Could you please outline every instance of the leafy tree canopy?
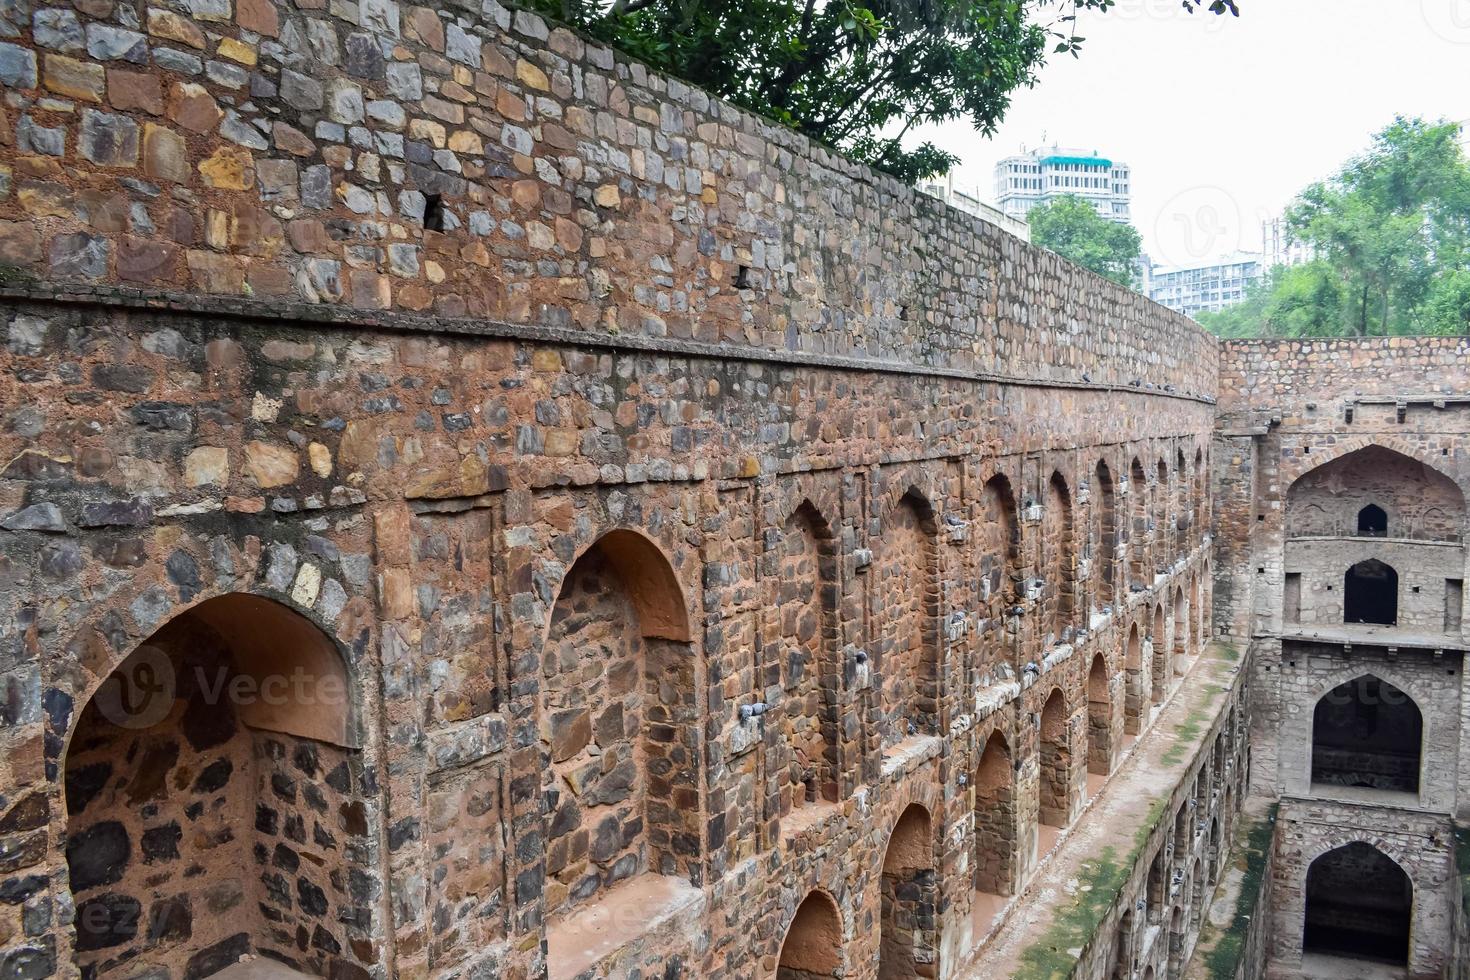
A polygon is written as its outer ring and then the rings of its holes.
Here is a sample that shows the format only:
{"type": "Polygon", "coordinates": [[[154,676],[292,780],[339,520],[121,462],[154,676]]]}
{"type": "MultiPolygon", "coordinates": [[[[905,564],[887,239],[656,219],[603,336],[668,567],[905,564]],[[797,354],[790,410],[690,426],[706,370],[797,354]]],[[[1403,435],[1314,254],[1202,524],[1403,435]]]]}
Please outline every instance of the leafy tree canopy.
{"type": "MultiPolygon", "coordinates": [[[[522,0],[531,6],[733,103],[779,121],[854,158],[912,182],[947,171],[957,158],[928,142],[906,149],[903,140],[913,126],[968,117],[982,134],[992,135],[1017,88],[1033,85],[1048,53],[1078,54],[1084,39],[1074,32],[1076,16],[1085,9],[1108,10],[1116,0],[522,0]]],[[[1236,0],[1179,0],[1186,10],[1238,15],[1236,0]]]]}
{"type": "Polygon", "coordinates": [[[1306,187],[1286,213],[1291,236],[1309,246],[1316,259],[1303,266],[1278,270],[1241,305],[1199,316],[1200,322],[1223,336],[1357,336],[1373,334],[1441,334],[1470,332],[1470,165],[1460,145],[1460,127],[1455,123],[1400,117],[1376,135],[1369,151],[1349,161],[1332,178],[1306,187]]]}
{"type": "Polygon", "coordinates": [[[1130,225],[1113,221],[1101,216],[1092,205],[1076,196],[1066,194],[1034,207],[1028,214],[1032,242],[1053,251],[1074,262],[1118,283],[1134,288],[1138,287],[1138,263],[1141,253],[1141,235],[1130,225]]]}

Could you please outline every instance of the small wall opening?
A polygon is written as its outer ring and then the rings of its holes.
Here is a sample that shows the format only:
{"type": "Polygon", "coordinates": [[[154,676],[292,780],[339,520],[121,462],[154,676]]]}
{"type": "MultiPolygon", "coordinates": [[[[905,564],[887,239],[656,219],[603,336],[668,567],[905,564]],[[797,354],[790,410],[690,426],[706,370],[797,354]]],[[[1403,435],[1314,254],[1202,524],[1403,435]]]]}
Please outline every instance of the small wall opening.
{"type": "Polygon", "coordinates": [[[1094,775],[1107,776],[1111,771],[1113,755],[1112,738],[1112,714],[1108,673],[1103,655],[1099,653],[1093,659],[1089,673],[1088,688],[1088,772],[1094,775]]]}
{"type": "Polygon", "coordinates": [[[210,599],[175,617],[145,641],[106,679],[80,713],[63,764],[67,825],[65,851],[76,914],[76,964],[84,976],[104,980],[134,976],[141,963],[192,980],[215,974],[244,957],[261,956],[317,977],[360,975],[375,961],[371,916],[353,921],[362,904],[348,887],[376,888],[369,809],[349,709],[354,699],[345,665],[335,645],[308,619],[262,596],[235,594],[210,599]]]}
{"type": "Polygon", "coordinates": [[[1410,697],[1393,685],[1367,674],[1334,688],[1319,701],[1314,709],[1312,744],[1312,783],[1317,784],[1415,793],[1419,790],[1423,733],[1422,712],[1410,697]]]}
{"type": "Polygon", "coordinates": [[[1414,888],[1408,876],[1398,864],[1368,843],[1354,842],[1317,857],[1308,870],[1302,951],[1405,966],[1408,959],[1414,888]]]}
{"type": "Polygon", "coordinates": [[[834,901],[825,893],[814,891],[808,895],[798,907],[783,941],[778,962],[777,980],[826,980],[838,977],[841,971],[842,929],[840,916],[834,901]]]}
{"type": "Polygon", "coordinates": [[[1388,532],[1388,519],[1386,511],[1382,508],[1374,504],[1369,504],[1358,511],[1356,523],[1358,536],[1373,537],[1386,537],[1388,532]]]}
{"type": "Polygon", "coordinates": [[[1101,605],[1110,605],[1116,601],[1115,575],[1117,531],[1116,496],[1112,477],[1106,462],[1099,461],[1094,472],[1094,493],[1092,511],[1092,536],[1096,546],[1093,574],[1096,602],[1101,605]]]}
{"type": "Polygon", "coordinates": [[[1010,895],[1014,887],[1016,820],[1014,800],[1014,772],[1010,749],[1003,734],[997,731],[990,735],[977,767],[975,779],[975,835],[974,886],[976,890],[995,895],[1010,895]]]}
{"type": "Polygon", "coordinates": [[[1043,826],[1065,827],[1071,815],[1070,808],[1072,773],[1073,766],[1067,713],[1063,693],[1057,687],[1049,696],[1042,711],[1040,734],[1040,793],[1038,819],[1043,826]]]}
{"type": "Polygon", "coordinates": [[[934,866],[931,816],[926,808],[914,803],[902,813],[894,827],[884,857],[881,886],[881,929],[878,977],[882,980],[911,980],[916,977],[936,977],[939,967],[936,952],[937,875],[934,866]]]}
{"type": "Polygon", "coordinates": [[[1394,568],[1376,559],[1368,559],[1352,566],[1344,575],[1344,623],[1355,624],[1395,625],[1397,620],[1399,575],[1394,568]]]}

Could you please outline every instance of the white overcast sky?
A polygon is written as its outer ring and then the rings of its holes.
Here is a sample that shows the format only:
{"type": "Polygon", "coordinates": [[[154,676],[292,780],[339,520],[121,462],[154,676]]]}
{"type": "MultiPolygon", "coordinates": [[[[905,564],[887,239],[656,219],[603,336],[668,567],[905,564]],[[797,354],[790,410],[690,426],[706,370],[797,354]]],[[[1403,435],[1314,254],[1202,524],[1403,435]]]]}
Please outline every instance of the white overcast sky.
{"type": "Polygon", "coordinates": [[[955,173],[956,187],[979,188],[983,199],[994,201],[993,164],[1003,156],[1047,142],[1090,149],[1132,165],[1134,220],[1155,263],[1180,264],[1241,249],[1259,251],[1261,217],[1278,214],[1302,187],[1331,173],[1398,113],[1459,121],[1470,118],[1470,0],[1240,0],[1240,18],[1183,13],[1177,0],[1122,0],[1107,14],[1089,16],[1077,31],[1087,38],[1080,58],[1053,56],[1036,88],[1019,92],[995,139],[986,141],[964,121],[918,131],[964,160],[955,173]]]}

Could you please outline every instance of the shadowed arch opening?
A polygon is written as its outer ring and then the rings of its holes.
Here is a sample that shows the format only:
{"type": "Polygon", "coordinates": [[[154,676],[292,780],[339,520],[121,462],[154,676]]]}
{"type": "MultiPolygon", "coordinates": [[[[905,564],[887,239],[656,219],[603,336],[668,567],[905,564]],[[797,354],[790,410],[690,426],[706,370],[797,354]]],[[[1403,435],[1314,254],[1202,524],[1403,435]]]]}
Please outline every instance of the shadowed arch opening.
{"type": "Polygon", "coordinates": [[[985,484],[982,493],[981,511],[983,520],[978,544],[981,564],[981,598],[1007,601],[1014,591],[1019,577],[1019,559],[1020,537],[1015,498],[1009,481],[1003,474],[993,475],[985,484]]]}
{"type": "Polygon", "coordinates": [[[1152,651],[1151,664],[1152,700],[1155,705],[1163,704],[1168,692],[1168,652],[1165,615],[1162,603],[1155,606],[1150,637],[1152,651]]]}
{"type": "Polygon", "coordinates": [[[879,606],[877,667],[881,683],[879,703],[882,746],[888,748],[910,736],[935,733],[937,726],[938,638],[939,594],[936,573],[936,526],[933,508],[917,491],[912,489],[886,511],[876,549],[875,576],[870,575],[879,606]]]}
{"type": "Polygon", "coordinates": [[[1174,624],[1173,643],[1173,660],[1175,676],[1183,676],[1187,670],[1189,658],[1192,652],[1190,645],[1191,634],[1190,617],[1190,608],[1188,596],[1183,587],[1176,587],[1173,603],[1174,624]]]}
{"type": "Polygon", "coordinates": [[[1411,697],[1393,685],[1374,676],[1365,675],[1340,685],[1322,697],[1314,708],[1312,742],[1312,783],[1317,785],[1353,787],[1409,793],[1419,792],[1424,721],[1420,710],[1411,697]]]}
{"type": "Polygon", "coordinates": [[[1055,471],[1049,481],[1042,525],[1042,554],[1045,584],[1043,622],[1054,643],[1064,643],[1070,639],[1075,605],[1075,560],[1073,534],[1073,512],[1071,495],[1065,477],[1055,471]]]}
{"type": "Polygon", "coordinates": [[[975,782],[975,866],[974,885],[976,890],[995,895],[1009,895],[1013,891],[1016,844],[1015,784],[1011,750],[1003,734],[997,730],[989,736],[976,769],[975,782]]]}
{"type": "Polygon", "coordinates": [[[836,980],[842,967],[842,930],[840,912],[831,897],[820,891],[812,891],[798,906],[782,943],[775,980],[836,980]]]}
{"type": "Polygon", "coordinates": [[[1205,458],[1202,450],[1197,448],[1194,459],[1193,475],[1193,507],[1195,515],[1194,527],[1197,540],[1206,530],[1209,522],[1207,482],[1207,475],[1205,471],[1205,458]]]}
{"type": "Polygon", "coordinates": [[[1147,502],[1148,486],[1144,468],[1139,457],[1134,457],[1130,464],[1128,481],[1130,502],[1128,557],[1130,583],[1136,588],[1142,589],[1152,577],[1147,568],[1146,556],[1148,535],[1148,517],[1147,502]]]}
{"type": "Polygon", "coordinates": [[[1092,536],[1096,549],[1093,573],[1094,588],[1097,604],[1110,605],[1117,601],[1116,580],[1116,547],[1118,533],[1116,507],[1116,494],[1111,473],[1105,461],[1099,459],[1094,474],[1094,493],[1092,511],[1092,536]]]}
{"type": "Polygon", "coordinates": [[[1193,508],[1190,499],[1191,481],[1186,457],[1183,449],[1176,449],[1175,469],[1175,480],[1173,488],[1174,508],[1174,526],[1179,533],[1178,542],[1178,550],[1182,552],[1189,550],[1183,545],[1193,522],[1193,508]]]}
{"type": "Polygon", "coordinates": [[[1065,827],[1071,815],[1073,764],[1069,721],[1064,697],[1060,688],[1055,688],[1048,697],[1042,710],[1040,724],[1040,793],[1038,819],[1042,825],[1059,828],[1065,827]]]}
{"type": "Polygon", "coordinates": [[[1397,621],[1399,576],[1393,567],[1376,559],[1368,559],[1351,566],[1344,575],[1344,623],[1356,624],[1396,625],[1397,621]]]}
{"type": "Polygon", "coordinates": [[[1125,733],[1135,736],[1141,732],[1149,698],[1147,687],[1150,682],[1143,661],[1143,642],[1138,623],[1134,622],[1130,627],[1126,641],[1125,658],[1125,733]]]}
{"type": "Polygon", "coordinates": [[[697,801],[699,790],[698,710],[695,678],[696,658],[688,638],[685,599],[670,565],[656,545],[634,532],[617,529],[603,536],[576,560],[561,583],[543,646],[537,721],[547,762],[541,784],[551,815],[545,866],[548,881],[546,915],[554,923],[579,906],[605,898],[614,886],[647,873],[690,880],[699,869],[700,835],[697,801]]]}
{"type": "Polygon", "coordinates": [[[881,923],[879,980],[908,980],[920,976],[937,976],[938,969],[936,936],[937,890],[938,881],[933,858],[932,820],[928,809],[917,803],[907,807],[896,822],[885,851],[881,881],[881,923]]]}
{"type": "Polygon", "coordinates": [[[1380,445],[1368,445],[1322,464],[1298,477],[1286,491],[1286,515],[1287,536],[1385,536],[1442,541],[1460,541],[1466,514],[1464,496],[1458,484],[1446,474],[1417,459],[1380,445]],[[1381,516],[1367,509],[1371,506],[1382,512],[1381,516]]]}
{"type": "Polygon", "coordinates": [[[1386,537],[1388,533],[1388,515],[1383,509],[1375,504],[1368,504],[1359,511],[1357,517],[1357,535],[1371,537],[1386,537]]]}
{"type": "Polygon", "coordinates": [[[1367,842],[1353,842],[1319,856],[1307,870],[1302,951],[1400,965],[1408,963],[1414,888],[1409,877],[1397,863],[1367,842]]]}
{"type": "Polygon", "coordinates": [[[1093,658],[1089,673],[1088,690],[1088,772],[1094,775],[1105,776],[1110,773],[1113,759],[1112,712],[1107,666],[1102,654],[1098,653],[1093,658]]]}
{"type": "Polygon", "coordinates": [[[1152,517],[1153,536],[1155,545],[1153,556],[1153,571],[1157,574],[1164,574],[1173,558],[1169,548],[1171,515],[1171,488],[1168,468],[1165,459],[1161,457],[1157,462],[1153,492],[1153,501],[1154,505],[1152,517]]]}
{"type": "Polygon", "coordinates": [[[140,961],[179,976],[207,977],[249,955],[285,958],[313,976],[362,973],[375,957],[371,924],[351,921],[359,902],[348,890],[349,879],[377,888],[367,801],[370,793],[349,707],[356,701],[347,667],[336,644],[308,619],[275,601],[248,594],[229,594],[204,601],[172,618],[133,651],[103,682],[79,714],[62,763],[66,811],[65,853],[75,908],[76,966],[99,980],[132,976],[140,961]]]}

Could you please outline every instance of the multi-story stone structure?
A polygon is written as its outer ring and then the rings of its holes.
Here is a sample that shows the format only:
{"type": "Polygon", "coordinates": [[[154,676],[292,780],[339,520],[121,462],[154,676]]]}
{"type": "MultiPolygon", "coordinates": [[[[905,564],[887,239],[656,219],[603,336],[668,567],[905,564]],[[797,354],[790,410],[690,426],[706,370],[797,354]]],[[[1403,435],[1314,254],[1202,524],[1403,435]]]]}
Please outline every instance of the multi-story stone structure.
{"type": "MultiPolygon", "coordinates": [[[[1241,362],[1186,320],[1002,232],[523,12],[453,5],[193,0],[179,5],[0,6],[0,263],[6,397],[0,443],[0,976],[15,978],[761,977],[1180,976],[1206,956],[1243,971],[1291,956],[1293,886],[1300,847],[1262,848],[1280,926],[1212,930],[1211,897],[1252,899],[1260,810],[1245,794],[1256,732],[1255,787],[1297,837],[1372,823],[1328,809],[1377,805],[1274,781],[1283,658],[1269,627],[1242,611],[1270,593],[1239,567],[1260,535],[1238,473],[1240,399],[1291,395],[1240,381],[1241,362]],[[1230,539],[1217,569],[1213,526],[1230,539]]],[[[1454,963],[1452,779],[1440,768],[1377,852],[1415,875],[1415,964],[1454,963]]],[[[1437,657],[1421,673],[1383,671],[1379,681],[1420,693],[1435,759],[1459,744],[1436,712],[1452,710],[1437,657]]],[[[1422,574],[1449,568],[1454,495],[1427,477],[1442,512],[1414,511],[1436,541],[1379,539],[1381,548],[1438,549],[1422,574]]],[[[1358,730],[1341,723],[1329,761],[1341,775],[1358,730]]],[[[1431,596],[1403,603],[1426,631],[1431,596]]],[[[1410,507],[1404,494],[1381,503],[1393,523],[1410,507]]]]}

